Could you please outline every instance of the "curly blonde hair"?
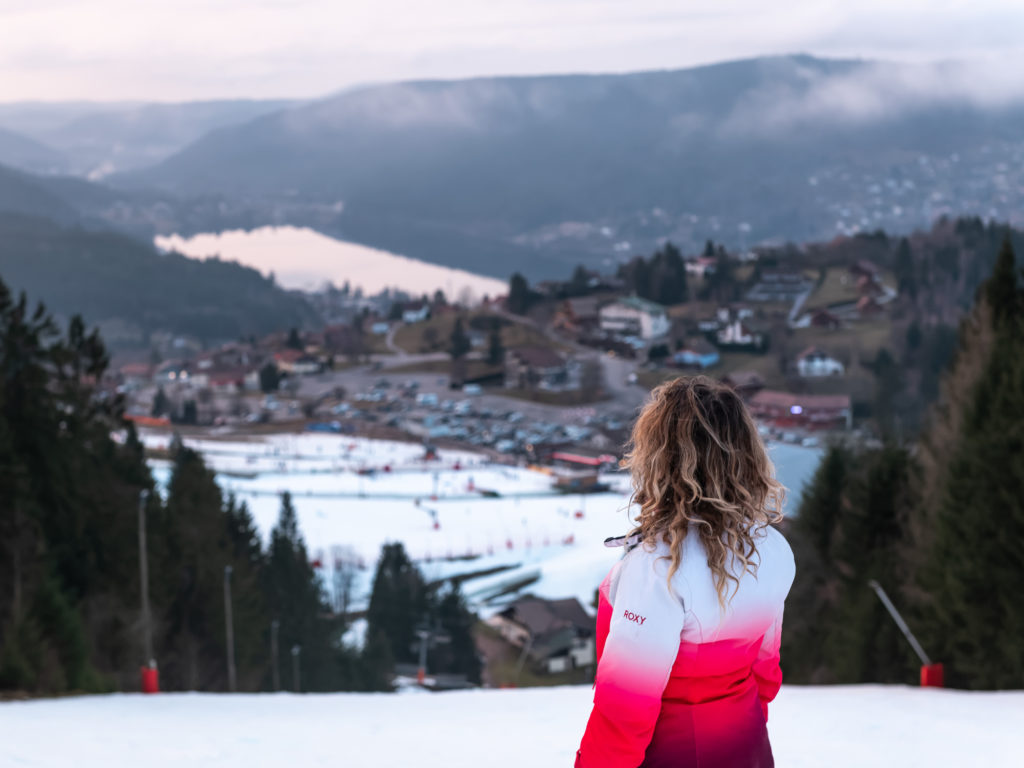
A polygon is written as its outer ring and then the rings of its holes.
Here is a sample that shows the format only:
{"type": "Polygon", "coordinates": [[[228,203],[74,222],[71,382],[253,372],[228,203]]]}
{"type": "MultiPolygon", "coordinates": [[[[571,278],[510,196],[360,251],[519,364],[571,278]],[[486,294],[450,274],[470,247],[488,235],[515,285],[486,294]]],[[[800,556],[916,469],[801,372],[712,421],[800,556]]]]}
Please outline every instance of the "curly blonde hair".
{"type": "Polygon", "coordinates": [[[633,491],[631,502],[640,506],[633,532],[645,545],[652,546],[660,537],[671,549],[670,579],[681,563],[682,545],[692,523],[697,525],[723,610],[729,599],[728,581],[739,585],[738,573],[757,571],[754,535],[758,530],[781,521],[784,489],[774,476],[773,467],[747,408],[733,389],[705,376],[682,377],[658,386],[636,421],[622,466],[631,472],[633,491]]]}

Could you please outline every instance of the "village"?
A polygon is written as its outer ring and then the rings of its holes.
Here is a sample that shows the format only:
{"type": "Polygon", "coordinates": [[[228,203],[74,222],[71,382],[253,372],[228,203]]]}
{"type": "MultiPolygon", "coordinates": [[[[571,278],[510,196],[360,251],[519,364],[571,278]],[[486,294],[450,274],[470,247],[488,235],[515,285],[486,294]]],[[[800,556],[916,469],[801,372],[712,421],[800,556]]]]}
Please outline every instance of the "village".
{"type": "MultiPolygon", "coordinates": [[[[775,258],[727,256],[721,251],[685,261],[690,300],[666,305],[638,295],[619,277],[578,269],[570,281],[527,285],[513,277],[509,295],[462,303],[449,302],[442,293],[418,298],[332,289],[310,297],[326,321],[321,329],[286,329],[265,338],[231,341],[207,350],[188,338],[165,339],[145,360],[117,359],[109,388],[123,395],[158,467],[171,431],[199,444],[227,490],[250,503],[262,528],[272,525],[279,486],[294,489],[298,512],[327,586],[354,568],[360,585],[348,610],[357,634],[377,539],[342,547],[336,513],[355,498],[380,521],[379,541],[402,540],[429,579],[457,579],[481,619],[474,632],[485,684],[493,686],[588,682],[596,664],[590,586],[609,565],[600,539],[621,524],[612,522],[626,491],[617,467],[636,410],[653,386],[676,375],[702,373],[722,379],[743,395],[780,464],[779,472],[796,493],[813,469],[819,447],[832,440],[872,441],[871,420],[858,418],[858,403],[870,403],[875,384],[867,363],[894,338],[895,279],[865,258],[815,269],[780,266],[775,258]],[[302,448],[262,448],[265,440],[340,440],[318,446],[315,458],[302,448]],[[724,289],[714,278],[716,269],[728,269],[730,284],[724,289]],[[519,497],[529,497],[535,517],[521,515],[519,497]],[[380,456],[382,450],[398,451],[405,459],[380,456]],[[465,522],[454,512],[465,505],[465,522]]],[[[464,677],[432,674],[427,664],[396,666],[397,680],[434,689],[466,688],[464,677]]]]}
{"type": "Polygon", "coordinates": [[[730,383],[744,396],[767,437],[813,445],[832,434],[852,435],[863,426],[857,419],[858,403],[869,402],[875,389],[869,362],[898,335],[891,315],[897,293],[892,275],[866,259],[812,270],[762,265],[755,256],[726,257],[721,253],[686,261],[687,277],[697,298],[668,307],[628,292],[619,278],[579,269],[570,282],[545,282],[529,288],[528,307],[511,307],[509,296],[487,297],[473,306],[450,303],[442,293],[408,300],[333,290],[313,297],[326,323],[320,330],[288,329],[264,338],[232,341],[208,350],[188,338],[164,338],[148,352],[116,356],[110,388],[125,396],[129,414],[141,424],[214,428],[236,432],[303,428],[472,447],[514,460],[541,460],[555,451],[576,450],[614,454],[625,440],[632,416],[652,386],[683,373],[705,373],[730,383]],[[731,259],[732,301],[717,301],[704,290],[725,258],[731,259]]]}

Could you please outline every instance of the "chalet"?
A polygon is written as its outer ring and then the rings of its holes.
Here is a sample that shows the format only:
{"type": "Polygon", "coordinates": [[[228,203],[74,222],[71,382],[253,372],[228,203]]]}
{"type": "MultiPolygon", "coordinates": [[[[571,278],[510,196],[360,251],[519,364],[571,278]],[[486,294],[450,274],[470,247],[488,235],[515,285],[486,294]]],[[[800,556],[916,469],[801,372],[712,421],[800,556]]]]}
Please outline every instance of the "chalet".
{"type": "Polygon", "coordinates": [[[811,326],[836,330],[841,326],[841,321],[838,316],[826,309],[820,308],[814,310],[809,313],[809,325],[811,326]]]}
{"type": "Polygon", "coordinates": [[[594,619],[588,615],[576,598],[549,600],[526,596],[518,599],[485,622],[498,631],[507,642],[523,649],[528,657],[545,672],[554,674],[595,664],[594,619]]]}
{"type": "Polygon", "coordinates": [[[430,305],[426,302],[416,302],[407,304],[403,306],[401,316],[403,323],[412,324],[422,322],[430,318],[431,314],[431,310],[430,305]]]}
{"type": "Polygon", "coordinates": [[[849,273],[856,278],[867,278],[874,281],[880,281],[882,273],[881,269],[878,265],[871,261],[866,259],[859,259],[849,266],[849,273]]]}
{"type": "Polygon", "coordinates": [[[154,372],[154,366],[148,363],[127,363],[117,370],[123,384],[130,386],[138,386],[146,384],[152,381],[154,372]]]}
{"type": "Polygon", "coordinates": [[[536,389],[553,392],[574,390],[579,388],[579,365],[574,361],[568,360],[554,350],[546,347],[519,347],[506,350],[504,384],[507,389],[536,389]]]}
{"type": "Polygon", "coordinates": [[[755,371],[739,370],[741,371],[735,371],[722,378],[722,382],[733,389],[745,399],[750,397],[757,392],[763,389],[765,385],[763,377],[755,371]]]}
{"type": "Polygon", "coordinates": [[[673,355],[673,361],[676,365],[684,367],[695,367],[703,370],[715,366],[720,360],[720,354],[717,348],[702,338],[688,339],[681,348],[673,355]]]}
{"type": "Polygon", "coordinates": [[[749,301],[790,303],[814,287],[814,283],[803,272],[797,271],[773,270],[764,270],[761,274],[760,279],[746,295],[749,301]]]}
{"type": "Polygon", "coordinates": [[[883,313],[885,310],[874,296],[868,295],[864,295],[857,301],[856,308],[857,314],[863,318],[876,316],[883,313]]]}
{"type": "Polygon", "coordinates": [[[665,306],[634,296],[621,298],[601,308],[599,312],[600,326],[603,331],[619,336],[631,336],[646,340],[656,339],[666,335],[671,328],[665,306]]]}
{"type": "Polygon", "coordinates": [[[319,359],[300,350],[284,349],[274,354],[274,360],[279,370],[286,373],[297,375],[309,375],[321,372],[323,367],[319,359]]]}
{"type": "Polygon", "coordinates": [[[700,278],[705,278],[716,271],[717,259],[712,257],[702,257],[686,262],[686,269],[687,273],[700,278]]]}
{"type": "Polygon", "coordinates": [[[849,395],[802,395],[770,390],[761,390],[749,398],[748,405],[754,416],[782,428],[795,427],[810,429],[829,428],[850,428],[852,423],[851,399],[849,395]]]}
{"type": "Polygon", "coordinates": [[[764,334],[755,328],[747,321],[736,318],[716,332],[716,342],[720,348],[738,348],[756,350],[763,350],[766,346],[766,339],[764,334]]]}
{"type": "Polygon", "coordinates": [[[840,361],[836,360],[819,348],[812,346],[800,353],[797,357],[796,364],[799,375],[806,378],[815,377],[838,376],[845,374],[845,367],[840,361]]]}
{"type": "Polygon", "coordinates": [[[599,307],[599,301],[597,297],[578,297],[564,300],[557,309],[551,323],[553,329],[573,335],[580,335],[592,332],[600,326],[599,307]]]}
{"type": "Polygon", "coordinates": [[[232,393],[242,391],[246,388],[246,381],[249,371],[244,368],[220,368],[204,372],[206,379],[205,386],[212,390],[227,393],[232,393]]]}
{"type": "Polygon", "coordinates": [[[885,294],[885,290],[879,280],[870,276],[863,275],[857,278],[856,288],[859,296],[865,296],[878,297],[885,294]]]}

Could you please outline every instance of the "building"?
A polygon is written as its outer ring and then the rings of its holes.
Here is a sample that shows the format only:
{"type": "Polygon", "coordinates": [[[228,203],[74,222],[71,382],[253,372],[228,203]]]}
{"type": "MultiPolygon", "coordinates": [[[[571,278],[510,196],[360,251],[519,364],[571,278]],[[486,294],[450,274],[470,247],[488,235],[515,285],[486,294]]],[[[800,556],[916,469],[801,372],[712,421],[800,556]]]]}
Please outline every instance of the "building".
{"type": "Polygon", "coordinates": [[[715,272],[717,265],[717,259],[713,257],[705,257],[703,256],[691,261],[687,261],[685,266],[687,273],[694,276],[702,279],[715,272]]]}
{"type": "Polygon", "coordinates": [[[594,619],[588,615],[576,598],[549,600],[527,596],[518,599],[485,622],[495,628],[508,643],[524,649],[528,657],[545,672],[553,674],[595,664],[594,619]]]}
{"type": "Polygon", "coordinates": [[[865,277],[873,281],[880,282],[882,274],[882,270],[878,265],[871,261],[866,259],[861,259],[854,262],[849,268],[850,274],[857,278],[865,277]]]}
{"type": "Polygon", "coordinates": [[[720,354],[717,348],[701,337],[694,339],[688,339],[681,349],[677,351],[673,357],[673,362],[679,366],[706,369],[718,364],[720,360],[720,354]]]}
{"type": "Polygon", "coordinates": [[[754,416],[782,428],[791,427],[810,429],[835,428],[850,428],[852,424],[852,414],[851,399],[849,395],[802,395],[770,390],[762,390],[751,396],[747,404],[754,416]]]}
{"type": "Polygon", "coordinates": [[[839,317],[826,309],[820,308],[811,311],[809,314],[809,326],[825,328],[835,330],[841,327],[841,321],[839,317]]]}
{"type": "Polygon", "coordinates": [[[545,347],[518,347],[507,350],[505,354],[504,384],[506,388],[513,389],[541,390],[554,392],[576,390],[580,385],[579,366],[575,361],[567,359],[553,349],[545,347]]]}
{"type": "Polygon", "coordinates": [[[599,301],[597,297],[589,296],[566,299],[561,302],[552,319],[551,325],[553,329],[576,336],[590,333],[600,326],[599,309],[599,301]]]}
{"type": "Polygon", "coordinates": [[[724,348],[739,348],[747,350],[762,351],[767,347],[765,335],[754,327],[747,321],[738,317],[716,331],[715,337],[718,346],[724,348]]]}
{"type": "Polygon", "coordinates": [[[796,365],[799,375],[803,377],[843,376],[845,372],[845,367],[841,362],[831,357],[820,348],[812,346],[800,353],[797,357],[796,365]]]}
{"type": "Polygon", "coordinates": [[[300,350],[284,349],[274,354],[274,360],[279,370],[288,374],[305,375],[320,373],[324,367],[319,359],[300,350]]]}
{"type": "Polygon", "coordinates": [[[735,371],[722,378],[722,382],[733,389],[745,399],[748,399],[756,393],[764,388],[765,384],[763,377],[756,371],[739,370],[741,371],[735,371]]]}
{"type": "Polygon", "coordinates": [[[652,301],[633,296],[618,299],[600,309],[599,313],[601,330],[619,336],[631,336],[646,340],[656,339],[664,336],[670,331],[670,322],[665,307],[652,301]]]}
{"type": "Polygon", "coordinates": [[[814,287],[814,282],[801,272],[780,270],[763,270],[760,279],[748,293],[747,297],[748,301],[790,303],[814,287]]]}
{"type": "Polygon", "coordinates": [[[862,295],[856,305],[856,310],[859,317],[864,318],[873,317],[882,314],[885,310],[874,296],[868,295],[862,295]]]}
{"type": "Polygon", "coordinates": [[[424,302],[405,305],[402,310],[402,322],[408,324],[412,324],[425,321],[431,316],[430,304],[424,302]]]}

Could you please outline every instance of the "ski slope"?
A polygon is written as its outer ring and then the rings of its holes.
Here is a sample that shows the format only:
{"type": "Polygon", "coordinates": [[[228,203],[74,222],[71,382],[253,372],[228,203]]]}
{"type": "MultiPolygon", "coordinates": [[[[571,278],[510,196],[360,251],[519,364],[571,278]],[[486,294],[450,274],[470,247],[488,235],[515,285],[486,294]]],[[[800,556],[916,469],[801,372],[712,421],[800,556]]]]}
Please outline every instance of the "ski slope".
{"type": "MultiPolygon", "coordinates": [[[[217,473],[221,486],[246,502],[262,535],[267,538],[279,515],[281,491],[290,491],[310,556],[323,564],[324,583],[330,587],[335,559],[355,559],[358,568],[353,609],[367,601],[374,566],[382,544],[400,540],[429,580],[503,567],[507,570],[465,582],[463,589],[472,603],[480,609],[504,592],[526,590],[546,598],[577,597],[584,606],[591,605],[596,588],[622,551],[603,547],[604,538],[625,533],[631,526],[628,505],[628,476],[620,472],[601,477],[610,487],[609,493],[562,495],[552,492],[552,476],[532,468],[490,464],[483,455],[467,451],[440,450],[437,461],[425,461],[421,445],[319,433],[277,434],[247,441],[187,440],[217,473]]],[[[785,446],[796,470],[780,464],[779,475],[783,482],[798,487],[815,465],[816,452],[785,446]]],[[[145,431],[141,437],[149,447],[167,447],[169,434],[145,431]]],[[[156,479],[165,484],[171,470],[167,461],[151,461],[156,479]]]]}
{"type": "MultiPolygon", "coordinates": [[[[117,695],[0,704],[0,766],[102,768],[180,768],[186,766],[253,768],[264,766],[344,766],[348,768],[570,768],[589,712],[592,691],[586,686],[541,689],[484,690],[438,694],[226,695],[209,694],[117,695]]],[[[884,686],[836,686],[832,687],[784,687],[770,712],[769,729],[779,768],[901,768],[951,766],[1020,766],[1019,729],[1024,720],[1024,692],[977,693],[884,686]]]]}

